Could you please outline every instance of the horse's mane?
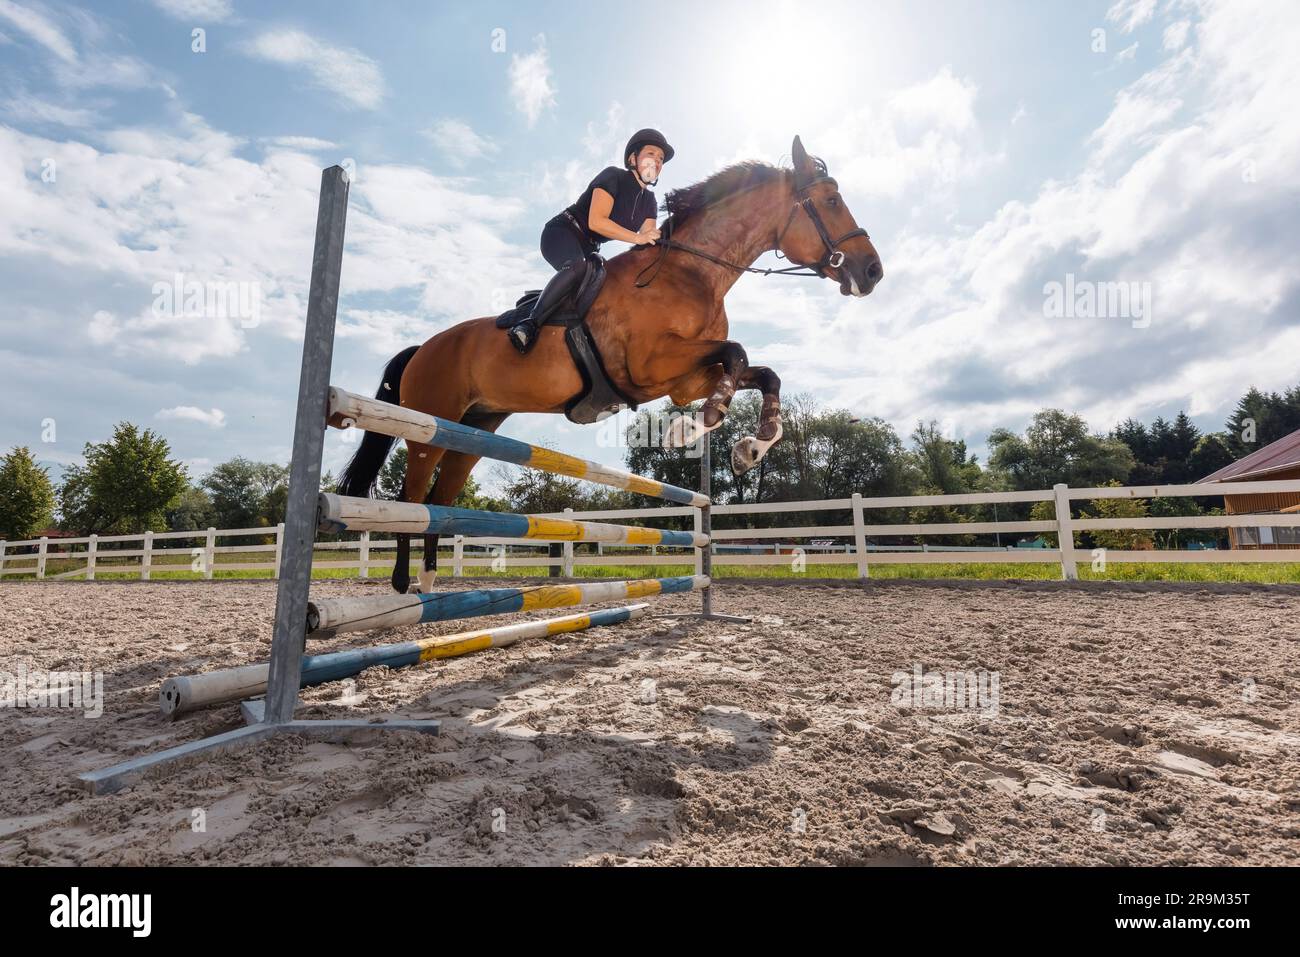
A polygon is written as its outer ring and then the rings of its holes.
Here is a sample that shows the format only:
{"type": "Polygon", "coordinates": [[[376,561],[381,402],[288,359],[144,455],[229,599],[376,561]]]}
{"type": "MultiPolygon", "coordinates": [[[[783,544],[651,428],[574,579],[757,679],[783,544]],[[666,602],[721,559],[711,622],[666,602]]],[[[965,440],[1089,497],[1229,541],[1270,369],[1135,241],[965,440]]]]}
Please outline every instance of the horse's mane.
{"type": "Polygon", "coordinates": [[[786,170],[761,161],[752,160],[742,162],[723,168],[706,179],[689,186],[671,190],[662,203],[662,210],[669,213],[671,226],[680,226],[695,213],[732,195],[763,185],[781,177],[786,170]]]}

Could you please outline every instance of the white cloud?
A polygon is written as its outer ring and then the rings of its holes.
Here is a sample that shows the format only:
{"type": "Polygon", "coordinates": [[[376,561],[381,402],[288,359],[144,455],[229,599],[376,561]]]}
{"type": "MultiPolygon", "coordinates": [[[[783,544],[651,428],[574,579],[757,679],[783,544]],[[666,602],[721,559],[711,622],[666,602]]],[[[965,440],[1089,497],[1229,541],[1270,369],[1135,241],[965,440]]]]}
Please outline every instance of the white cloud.
{"type": "Polygon", "coordinates": [[[19,4],[13,0],[0,0],[0,19],[12,23],[19,31],[54,56],[48,65],[55,79],[61,86],[76,89],[107,87],[122,89],[140,89],[157,83],[153,68],[143,60],[130,55],[106,54],[95,47],[104,40],[109,32],[89,13],[76,7],[61,11],[63,19],[75,27],[85,47],[80,51],[61,26],[56,24],[51,13],[43,7],[19,4]]]}
{"type": "Polygon", "coordinates": [[[16,29],[42,46],[60,60],[69,63],[76,62],[77,56],[74,45],[40,8],[17,3],[12,0],[0,0],[0,18],[8,21],[16,29]]]}
{"type": "Polygon", "coordinates": [[[235,323],[214,321],[206,317],[173,317],[155,315],[146,309],[135,315],[123,319],[108,311],[98,310],[90,318],[86,326],[86,334],[90,342],[103,347],[114,356],[159,358],[192,367],[208,358],[230,358],[240,353],[245,346],[235,323]]]}
{"type": "Polygon", "coordinates": [[[207,410],[192,406],[178,406],[162,410],[157,413],[157,417],[163,419],[195,421],[216,428],[224,428],[226,421],[226,415],[222,410],[215,408],[207,410]]]}
{"type": "Polygon", "coordinates": [[[454,166],[461,168],[473,161],[484,158],[497,152],[498,146],[489,139],[479,135],[464,121],[448,118],[439,121],[424,134],[454,166]]]}
{"type": "Polygon", "coordinates": [[[275,146],[307,152],[318,152],[337,149],[337,143],[315,137],[284,135],[265,138],[263,142],[275,146]]]}
{"type": "Polygon", "coordinates": [[[1097,150],[1089,159],[1094,164],[1105,161],[1117,151],[1147,142],[1145,137],[1150,131],[1162,129],[1182,109],[1183,101],[1180,94],[1191,63],[1191,51],[1184,55],[1176,56],[1146,74],[1117,94],[1114,108],[1103,124],[1093,132],[1088,142],[1097,144],[1097,150]]]}
{"type": "Polygon", "coordinates": [[[77,128],[94,126],[100,115],[93,109],[62,106],[24,93],[9,99],[0,105],[0,109],[11,121],[42,124],[46,123],[77,128]]]}
{"type": "Polygon", "coordinates": [[[1107,10],[1106,19],[1119,25],[1122,32],[1129,33],[1151,20],[1155,13],[1156,7],[1156,0],[1119,0],[1107,10]]]}
{"type": "Polygon", "coordinates": [[[880,104],[869,103],[844,115],[836,125],[808,140],[815,152],[836,156],[835,176],[854,195],[898,197],[920,184],[933,197],[961,181],[981,175],[991,164],[1002,161],[1000,156],[987,153],[982,147],[982,135],[975,116],[976,86],[970,81],[958,78],[946,66],[929,81],[902,89],[880,104]]]}
{"type": "Polygon", "coordinates": [[[551,82],[551,74],[544,34],[540,34],[534,38],[535,50],[524,55],[512,54],[509,69],[509,78],[515,107],[527,117],[529,126],[533,126],[543,111],[556,105],[555,89],[551,82]]]}
{"type": "MultiPolygon", "coordinates": [[[[182,113],[163,129],[113,128],[97,135],[99,146],[41,137],[0,126],[0,259],[10,264],[93,280],[97,302],[73,296],[71,308],[55,296],[37,321],[54,337],[88,338],[108,355],[158,359],[191,366],[267,348],[272,342],[301,337],[321,161],[295,146],[270,145],[260,161],[243,158],[248,143],[182,113]],[[197,319],[155,314],[153,285],[172,282],[175,274],[211,286],[238,282],[258,289],[260,308],[256,323],[239,313],[197,319]],[[33,157],[52,159],[59,175],[54,183],[42,182],[33,157]]],[[[386,350],[391,340],[377,332],[396,330],[404,342],[419,341],[453,321],[499,311],[546,274],[532,247],[515,246],[501,237],[522,218],[524,207],[517,199],[488,195],[464,179],[439,177],[413,166],[367,165],[352,187],[340,336],[363,335],[368,349],[386,350]],[[395,295],[404,306],[382,309],[361,306],[367,293],[395,295]]]]}
{"type": "Polygon", "coordinates": [[[558,164],[548,162],[541,165],[541,174],[529,183],[528,192],[533,199],[545,205],[569,205],[583,191],[597,172],[609,165],[620,165],[619,153],[631,132],[625,118],[625,111],[621,103],[616,100],[610,103],[602,121],[588,121],[581,141],[584,155],[582,159],[569,158],[558,164]]]}
{"type": "Polygon", "coordinates": [[[230,0],[152,0],[153,4],[164,13],[176,19],[189,22],[214,23],[226,22],[233,17],[234,13],[230,0]]]}
{"type": "Polygon", "coordinates": [[[602,122],[588,121],[582,142],[587,156],[593,159],[602,160],[606,158],[615,165],[621,165],[622,158],[618,153],[626,143],[627,138],[633,131],[629,129],[625,116],[625,110],[620,101],[615,100],[610,103],[602,122]]]}
{"type": "Polygon", "coordinates": [[[1135,60],[1137,51],[1139,47],[1139,43],[1135,42],[1134,43],[1116,53],[1115,58],[1116,62],[1126,62],[1135,60]]]}
{"type": "Polygon", "coordinates": [[[376,109],[385,95],[384,81],[378,65],[371,59],[356,51],[330,45],[296,29],[278,29],[263,32],[245,45],[245,52],[254,58],[304,70],[315,85],[339,97],[348,104],[359,108],[376,109]]]}
{"type": "MultiPolygon", "coordinates": [[[[1281,323],[1281,307],[1300,298],[1300,283],[1289,260],[1296,243],[1293,210],[1300,205],[1300,116],[1291,107],[1300,82],[1300,9],[1285,5],[1206,4],[1198,30],[1199,48],[1185,47],[1118,93],[1113,109],[1087,141],[1093,150],[1072,178],[1045,182],[1025,201],[1011,200],[976,230],[929,234],[907,231],[880,244],[887,277],[868,300],[840,300],[818,283],[816,309],[829,308],[829,320],[798,324],[779,316],[760,320],[781,338],[751,351],[751,360],[773,365],[786,381],[827,383],[818,398],[906,426],[917,419],[960,417],[962,433],[981,440],[991,427],[1014,425],[1046,405],[1078,410],[1096,429],[1185,407],[1195,415],[1222,409],[1252,384],[1273,390],[1293,386],[1295,333],[1281,323]],[[1070,271],[1089,281],[1147,281],[1154,290],[1153,317],[1148,328],[1135,328],[1129,320],[1060,321],[1044,317],[1042,286],[1070,271]]],[[[728,312],[748,324],[757,302],[728,312]]],[[[961,130],[961,109],[948,118],[947,128],[961,130]]],[[[924,177],[910,189],[930,189],[924,177]]],[[[941,163],[925,177],[942,175],[941,163]]]]}
{"type": "Polygon", "coordinates": [[[1162,36],[1162,47],[1166,50],[1177,50],[1182,48],[1187,41],[1189,30],[1191,25],[1189,21],[1183,20],[1169,25],[1165,29],[1162,36]]]}

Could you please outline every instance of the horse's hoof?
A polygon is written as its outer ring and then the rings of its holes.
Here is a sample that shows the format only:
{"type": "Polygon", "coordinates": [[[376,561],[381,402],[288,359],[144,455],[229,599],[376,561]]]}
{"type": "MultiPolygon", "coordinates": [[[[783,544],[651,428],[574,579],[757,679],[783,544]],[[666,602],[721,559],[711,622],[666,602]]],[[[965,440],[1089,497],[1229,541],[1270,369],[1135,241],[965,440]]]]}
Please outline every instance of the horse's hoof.
{"type": "Polygon", "coordinates": [[[740,476],[753,468],[758,462],[762,454],[762,446],[754,436],[747,436],[734,443],[731,456],[733,475],[740,476]]]}
{"type": "Polygon", "coordinates": [[[694,416],[687,415],[675,418],[664,434],[664,448],[683,448],[693,445],[703,433],[694,416]]]}

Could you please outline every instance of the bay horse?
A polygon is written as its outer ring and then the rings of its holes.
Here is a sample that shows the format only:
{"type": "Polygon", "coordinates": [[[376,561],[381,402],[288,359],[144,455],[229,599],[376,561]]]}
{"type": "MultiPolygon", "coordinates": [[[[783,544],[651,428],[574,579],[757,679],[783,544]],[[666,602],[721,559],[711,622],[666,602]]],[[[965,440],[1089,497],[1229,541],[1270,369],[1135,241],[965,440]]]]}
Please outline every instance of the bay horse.
{"type": "MultiPolygon", "coordinates": [[[[729,166],[697,184],[669,192],[663,205],[668,213],[658,243],[631,248],[607,260],[605,281],[585,318],[611,380],[626,397],[639,404],[667,396],[678,406],[705,399],[697,415],[676,419],[664,437],[668,447],[684,447],[720,425],[737,389],[760,389],[763,399],[758,429],[732,446],[732,467],[738,475],[753,467],[782,434],[778,375],[767,367],[750,365],[743,345],[729,339],[723,297],[743,272],[821,276],[838,282],[842,295],[867,296],[883,276],[882,262],[866,231],[856,223],[822,160],[807,154],[798,136],[793,139],[791,170],[753,161],[729,166]],[[755,270],[750,264],[770,249],[797,265],[785,269],[755,270]]],[[[376,398],[494,432],[513,412],[560,413],[585,387],[558,326],[544,326],[530,354],[519,355],[491,315],[463,321],[398,354],[388,363],[376,398]]],[[[449,506],[460,492],[479,457],[408,441],[408,461],[401,501],[449,506]]],[[[368,431],[339,479],[339,494],[369,497],[395,439],[368,431]]],[[[403,594],[410,588],[410,534],[398,534],[392,587],[403,594]]],[[[437,535],[427,535],[417,591],[430,592],[436,572],[437,535]]]]}

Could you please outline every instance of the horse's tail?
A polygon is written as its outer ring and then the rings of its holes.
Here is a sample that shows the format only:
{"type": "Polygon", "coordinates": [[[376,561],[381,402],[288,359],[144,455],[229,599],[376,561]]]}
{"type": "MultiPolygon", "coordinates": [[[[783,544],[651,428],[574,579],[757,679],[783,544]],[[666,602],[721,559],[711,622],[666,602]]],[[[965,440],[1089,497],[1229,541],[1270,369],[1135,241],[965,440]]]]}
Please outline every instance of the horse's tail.
{"type": "MultiPolygon", "coordinates": [[[[378,433],[366,431],[358,448],[340,475],[337,486],[337,494],[361,497],[372,497],[380,473],[395,442],[395,438],[378,433]]],[[[420,346],[412,346],[395,355],[386,366],[375,398],[395,405],[400,403],[400,382],[404,370],[420,346]]]]}

